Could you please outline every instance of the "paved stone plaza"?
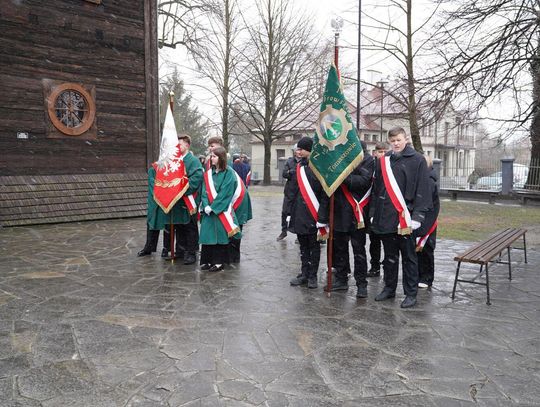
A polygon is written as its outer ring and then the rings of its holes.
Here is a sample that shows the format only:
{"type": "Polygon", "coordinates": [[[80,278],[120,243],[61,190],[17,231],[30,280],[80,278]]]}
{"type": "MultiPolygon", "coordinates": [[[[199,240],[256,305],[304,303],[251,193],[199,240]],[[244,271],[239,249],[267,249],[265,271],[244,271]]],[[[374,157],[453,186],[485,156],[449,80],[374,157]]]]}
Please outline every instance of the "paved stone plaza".
{"type": "Polygon", "coordinates": [[[540,405],[540,252],[529,250],[529,265],[524,265],[522,252],[515,251],[514,280],[507,280],[507,267],[501,264],[491,269],[492,306],[486,306],[485,286],[459,285],[455,302],[450,299],[455,269],[453,254],[469,246],[464,242],[439,241],[436,256],[436,279],[432,291],[421,290],[416,308],[404,311],[398,306],[403,298],[401,282],[396,299],[377,304],[373,299],[381,288],[382,279],[370,279],[368,300],[356,300],[354,287],[327,297],[322,291],[326,255],[322,257],[319,290],[289,287],[288,281],[299,271],[298,247],[292,234],[278,243],[281,197],[255,186],[254,219],[245,229],[241,264],[219,273],[199,272],[198,267],[167,263],[157,255],[141,258],[135,256],[145,242],[145,218],[0,229],[1,252],[0,275],[0,406],[273,406],[482,406],[540,405]]]}

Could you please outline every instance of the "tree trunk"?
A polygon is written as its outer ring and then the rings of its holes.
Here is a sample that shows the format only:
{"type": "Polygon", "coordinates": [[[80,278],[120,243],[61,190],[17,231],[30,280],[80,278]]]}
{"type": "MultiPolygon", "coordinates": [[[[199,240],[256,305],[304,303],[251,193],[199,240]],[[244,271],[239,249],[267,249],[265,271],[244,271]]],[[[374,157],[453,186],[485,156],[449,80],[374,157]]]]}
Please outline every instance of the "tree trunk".
{"type": "Polygon", "coordinates": [[[536,54],[533,58],[531,64],[531,73],[533,81],[533,90],[532,94],[533,100],[531,128],[530,129],[531,151],[531,159],[529,169],[528,177],[525,188],[538,190],[540,187],[540,38],[537,42],[536,54]]]}
{"type": "Polygon", "coordinates": [[[263,184],[266,185],[270,185],[271,181],[271,176],[270,172],[271,168],[271,147],[272,145],[270,137],[267,135],[265,135],[264,140],[264,169],[263,184]]]}
{"type": "Polygon", "coordinates": [[[408,108],[410,131],[413,145],[416,151],[423,153],[423,149],[418,125],[417,110],[415,92],[416,92],[415,85],[415,81],[413,65],[413,49],[412,44],[413,40],[412,21],[412,0],[407,0],[407,53],[406,57],[407,73],[408,99],[408,108]]]}

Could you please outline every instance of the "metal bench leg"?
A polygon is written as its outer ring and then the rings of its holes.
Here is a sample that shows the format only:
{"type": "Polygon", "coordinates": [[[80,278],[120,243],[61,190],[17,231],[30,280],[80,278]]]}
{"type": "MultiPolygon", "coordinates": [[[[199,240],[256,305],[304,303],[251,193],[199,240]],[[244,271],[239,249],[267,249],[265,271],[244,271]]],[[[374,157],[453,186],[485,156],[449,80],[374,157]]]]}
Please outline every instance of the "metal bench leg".
{"type": "Polygon", "coordinates": [[[486,274],[486,280],[487,298],[487,305],[491,305],[490,300],[489,280],[488,265],[488,264],[487,262],[485,266],[486,274]]]}
{"type": "Polygon", "coordinates": [[[511,249],[509,246],[507,249],[508,260],[509,274],[509,280],[512,280],[512,274],[511,261],[511,257],[510,253],[511,249]]]}
{"type": "Polygon", "coordinates": [[[457,283],[459,272],[461,261],[460,262],[459,260],[457,265],[455,279],[453,287],[452,296],[451,295],[452,301],[455,297],[455,294],[457,283]]]}
{"type": "Polygon", "coordinates": [[[527,262],[527,257],[526,242],[526,238],[524,233],[523,236],[524,252],[524,258],[526,264],[527,262]]]}

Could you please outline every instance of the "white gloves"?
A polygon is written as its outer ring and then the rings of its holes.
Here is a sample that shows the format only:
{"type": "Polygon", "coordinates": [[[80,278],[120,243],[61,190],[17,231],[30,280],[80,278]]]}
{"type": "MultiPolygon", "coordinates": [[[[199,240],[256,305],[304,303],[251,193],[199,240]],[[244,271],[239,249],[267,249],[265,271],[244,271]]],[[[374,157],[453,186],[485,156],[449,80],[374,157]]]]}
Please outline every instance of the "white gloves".
{"type": "Polygon", "coordinates": [[[415,230],[421,227],[421,223],[417,221],[413,220],[412,219],[411,224],[412,230],[415,230]]]}
{"type": "Polygon", "coordinates": [[[208,215],[210,215],[211,211],[212,213],[212,208],[208,205],[204,208],[204,212],[208,215]]]}
{"type": "Polygon", "coordinates": [[[316,225],[317,228],[324,228],[328,226],[328,224],[324,224],[317,222],[316,225]]]}
{"type": "Polygon", "coordinates": [[[286,222],[289,223],[291,218],[290,214],[289,216],[286,217],[286,222]]]}

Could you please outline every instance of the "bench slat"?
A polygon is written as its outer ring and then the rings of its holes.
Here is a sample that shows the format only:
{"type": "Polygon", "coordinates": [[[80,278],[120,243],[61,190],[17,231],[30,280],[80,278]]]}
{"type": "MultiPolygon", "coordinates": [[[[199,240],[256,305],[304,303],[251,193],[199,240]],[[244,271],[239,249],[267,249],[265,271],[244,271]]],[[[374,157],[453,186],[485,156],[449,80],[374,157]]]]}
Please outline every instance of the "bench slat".
{"type": "Polygon", "coordinates": [[[509,247],[512,243],[521,237],[526,233],[526,229],[508,228],[496,233],[486,240],[475,245],[461,254],[455,256],[454,261],[461,261],[479,264],[486,264],[501,253],[505,249],[509,247]]]}

